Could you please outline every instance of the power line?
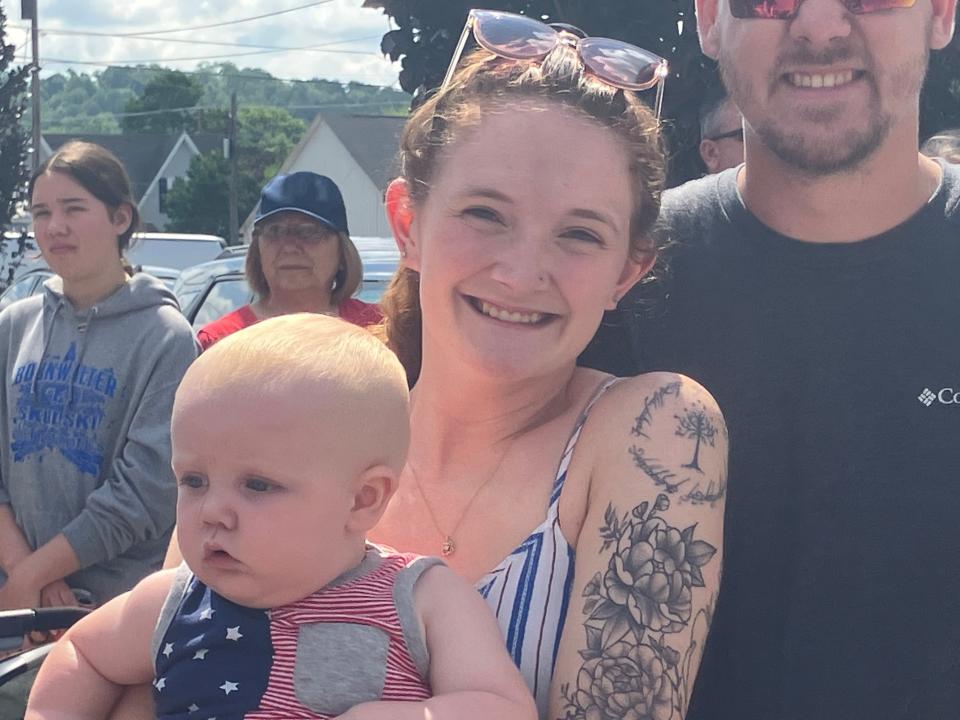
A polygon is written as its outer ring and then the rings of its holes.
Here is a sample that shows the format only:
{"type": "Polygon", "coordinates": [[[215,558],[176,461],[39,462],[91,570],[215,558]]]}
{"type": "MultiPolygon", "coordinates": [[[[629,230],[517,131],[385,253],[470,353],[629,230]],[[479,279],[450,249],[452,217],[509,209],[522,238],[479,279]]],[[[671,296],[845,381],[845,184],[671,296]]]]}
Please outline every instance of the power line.
{"type": "Polygon", "coordinates": [[[151,31],[141,32],[135,34],[148,34],[153,35],[215,28],[257,20],[280,15],[329,3],[334,0],[320,0],[318,1],[295,7],[254,16],[211,24],[198,26],[151,31]]]}
{"type": "MultiPolygon", "coordinates": [[[[218,106],[192,106],[186,107],[122,113],[101,112],[93,115],[75,116],[72,119],[78,122],[82,121],[108,117],[119,119],[130,117],[136,117],[151,116],[174,113],[186,114],[192,112],[210,110],[220,110],[226,112],[225,108],[218,106]]],[[[291,110],[369,109],[378,108],[382,109],[385,105],[394,104],[388,101],[380,102],[366,101],[358,103],[326,103],[307,105],[270,106],[278,109],[291,110]]]]}
{"type": "MultiPolygon", "coordinates": [[[[105,60],[95,64],[119,65],[130,63],[160,63],[225,59],[270,54],[287,51],[288,50],[258,50],[241,53],[220,54],[199,56],[177,57],[119,59],[105,60]]],[[[376,55],[376,53],[364,51],[342,51],[331,50],[322,52],[367,55],[376,55]]],[[[41,58],[41,62],[66,62],[60,60],[49,58],[41,58]]],[[[79,64],[91,64],[89,60],[84,63],[80,61],[70,61],[79,64]]]]}
{"type": "Polygon", "coordinates": [[[215,28],[257,20],[280,15],[329,3],[334,0],[321,0],[307,4],[255,16],[231,20],[205,25],[148,31],[140,31],[136,33],[127,34],[126,36],[131,37],[138,35],[155,35],[198,30],[215,28]]]}
{"type": "MultiPolygon", "coordinates": [[[[159,115],[169,113],[183,113],[199,111],[218,110],[226,112],[226,107],[209,106],[194,106],[175,108],[167,108],[154,110],[118,113],[102,112],[95,115],[77,117],[102,117],[107,116],[117,118],[135,117],[159,115]]],[[[270,105],[271,108],[290,110],[315,110],[339,108],[366,108],[381,107],[385,105],[396,104],[392,101],[363,101],[365,102],[349,103],[338,102],[302,105],[270,105]]],[[[254,105],[250,107],[260,107],[254,105]]]]}
{"type": "MultiPolygon", "coordinates": [[[[166,43],[175,43],[199,45],[210,45],[230,47],[238,47],[278,51],[304,51],[335,52],[349,54],[370,54],[369,51],[331,50],[324,50],[329,46],[369,40],[379,38],[379,35],[345,40],[339,40],[316,44],[300,46],[275,46],[246,43],[242,43],[171,38],[159,38],[143,36],[136,34],[122,34],[92,31],[83,31],[64,29],[41,29],[40,33],[46,35],[81,36],[117,38],[130,38],[148,41],[158,41],[166,43]]],[[[19,30],[28,29],[21,26],[12,26],[19,30]]]]}

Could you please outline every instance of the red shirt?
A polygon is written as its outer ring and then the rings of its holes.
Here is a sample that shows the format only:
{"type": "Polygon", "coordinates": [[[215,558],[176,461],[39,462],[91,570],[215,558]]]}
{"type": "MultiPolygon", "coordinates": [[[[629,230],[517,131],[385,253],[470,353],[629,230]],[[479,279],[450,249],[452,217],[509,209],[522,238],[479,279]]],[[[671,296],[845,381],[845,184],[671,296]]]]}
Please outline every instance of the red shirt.
{"type": "MultiPolygon", "coordinates": [[[[204,326],[197,334],[197,338],[203,350],[207,349],[216,342],[237,331],[257,323],[259,319],[253,311],[250,305],[246,305],[204,326]]],[[[341,318],[358,326],[365,327],[379,323],[383,319],[378,305],[366,303],[354,298],[347,298],[338,305],[338,313],[341,318]]]]}

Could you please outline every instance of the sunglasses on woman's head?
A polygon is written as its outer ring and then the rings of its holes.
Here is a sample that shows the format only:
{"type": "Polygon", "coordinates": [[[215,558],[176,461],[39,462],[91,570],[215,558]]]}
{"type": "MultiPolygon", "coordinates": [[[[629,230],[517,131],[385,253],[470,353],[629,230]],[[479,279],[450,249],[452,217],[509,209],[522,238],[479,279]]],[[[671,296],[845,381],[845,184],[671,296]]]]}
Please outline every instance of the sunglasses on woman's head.
{"type": "Polygon", "coordinates": [[[575,48],[585,69],[600,81],[617,88],[634,91],[644,90],[657,86],[655,113],[659,119],[662,102],[664,81],[668,73],[667,60],[636,46],[610,38],[584,37],[579,29],[566,25],[551,26],[531,18],[511,13],[485,10],[471,10],[441,88],[446,88],[452,80],[471,32],[479,46],[500,57],[517,60],[537,60],[545,58],[558,44],[565,43],[575,48]]]}
{"type": "MultiPolygon", "coordinates": [[[[795,17],[803,0],[730,0],[730,9],[733,16],[740,19],[790,19],[795,17]]],[[[902,8],[909,8],[915,5],[916,0],[842,0],[843,4],[848,11],[854,14],[862,14],[902,8]]]]}

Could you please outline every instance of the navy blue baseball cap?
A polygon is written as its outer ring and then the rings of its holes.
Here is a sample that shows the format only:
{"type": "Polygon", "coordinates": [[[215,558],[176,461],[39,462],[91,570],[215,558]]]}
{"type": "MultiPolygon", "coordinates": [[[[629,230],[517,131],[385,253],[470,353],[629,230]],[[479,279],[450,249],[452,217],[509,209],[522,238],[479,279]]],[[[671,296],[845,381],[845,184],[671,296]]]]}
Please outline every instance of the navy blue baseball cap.
{"type": "Polygon", "coordinates": [[[335,182],[328,177],[309,171],[303,171],[295,173],[279,175],[270,180],[261,192],[260,201],[255,220],[255,224],[274,214],[285,211],[299,212],[315,219],[337,231],[349,234],[345,207],[341,193],[335,182]]]}

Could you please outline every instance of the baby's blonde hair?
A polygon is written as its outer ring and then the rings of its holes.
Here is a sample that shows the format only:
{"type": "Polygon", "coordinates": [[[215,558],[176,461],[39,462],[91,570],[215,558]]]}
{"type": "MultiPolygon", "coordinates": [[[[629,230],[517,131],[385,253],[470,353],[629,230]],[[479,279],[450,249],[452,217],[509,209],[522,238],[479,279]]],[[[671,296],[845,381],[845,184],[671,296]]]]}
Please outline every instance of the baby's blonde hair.
{"type": "Polygon", "coordinates": [[[258,393],[267,402],[271,393],[292,390],[305,393],[316,391],[318,399],[316,413],[330,416],[346,426],[339,429],[357,433],[356,442],[370,453],[369,465],[384,463],[399,472],[403,467],[409,442],[409,397],[404,369],[393,352],[366,330],[336,318],[312,313],[297,313],[271,318],[230,335],[203,353],[188,370],[177,394],[179,399],[185,388],[197,383],[204,393],[241,392],[258,393]]]}

